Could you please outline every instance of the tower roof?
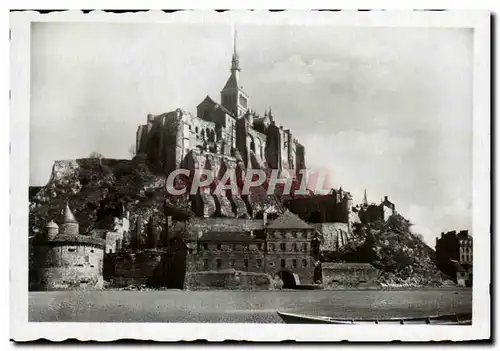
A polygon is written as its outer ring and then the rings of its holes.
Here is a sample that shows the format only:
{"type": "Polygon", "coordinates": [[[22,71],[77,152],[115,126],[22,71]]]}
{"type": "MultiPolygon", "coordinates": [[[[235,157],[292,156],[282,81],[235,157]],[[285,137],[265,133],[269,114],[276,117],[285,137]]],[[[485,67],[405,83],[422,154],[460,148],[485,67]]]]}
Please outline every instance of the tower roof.
{"type": "Polygon", "coordinates": [[[78,223],[67,203],[64,211],[63,223],[78,223]]]}
{"type": "Polygon", "coordinates": [[[241,70],[239,64],[239,57],[237,52],[236,45],[237,32],[235,29],[234,34],[233,53],[232,59],[231,70],[232,71],[239,71],[241,70]]]}
{"type": "Polygon", "coordinates": [[[368,205],[367,194],[366,188],[364,191],[363,202],[364,205],[368,205]]]}
{"type": "Polygon", "coordinates": [[[47,223],[46,228],[50,229],[48,228],[58,229],[59,227],[52,219],[51,221],[47,223]]]}
{"type": "Polygon", "coordinates": [[[231,74],[226,83],[223,89],[224,90],[235,89],[239,89],[238,82],[236,76],[233,74],[231,74]]]}

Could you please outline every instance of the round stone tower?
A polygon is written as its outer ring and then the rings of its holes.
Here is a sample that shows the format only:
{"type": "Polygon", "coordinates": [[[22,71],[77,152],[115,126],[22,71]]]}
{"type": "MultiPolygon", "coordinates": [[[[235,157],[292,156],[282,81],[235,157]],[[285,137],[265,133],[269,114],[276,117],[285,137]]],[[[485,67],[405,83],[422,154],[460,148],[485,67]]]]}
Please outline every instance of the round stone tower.
{"type": "Polygon", "coordinates": [[[55,238],[59,233],[59,227],[52,219],[51,221],[47,223],[46,228],[47,232],[47,236],[48,240],[51,240],[55,238]]]}
{"type": "Polygon", "coordinates": [[[33,285],[37,290],[69,290],[98,289],[103,283],[103,265],[105,241],[101,238],[90,235],[79,235],[79,225],[67,204],[66,206],[63,221],[59,227],[51,220],[46,226],[47,236],[36,242],[34,249],[33,276],[36,281],[33,285]]]}

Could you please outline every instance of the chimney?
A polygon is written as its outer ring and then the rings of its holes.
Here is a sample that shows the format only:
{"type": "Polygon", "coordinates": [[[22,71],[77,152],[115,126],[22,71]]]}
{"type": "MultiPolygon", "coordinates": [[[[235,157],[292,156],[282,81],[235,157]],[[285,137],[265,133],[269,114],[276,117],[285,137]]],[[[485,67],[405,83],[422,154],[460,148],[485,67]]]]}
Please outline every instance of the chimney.
{"type": "Polygon", "coordinates": [[[445,233],[443,232],[441,232],[441,238],[443,238],[445,233]]]}
{"type": "Polygon", "coordinates": [[[267,216],[268,216],[267,212],[264,212],[263,215],[263,222],[264,226],[267,226],[267,216]]]}
{"type": "Polygon", "coordinates": [[[388,198],[388,196],[384,196],[384,201],[389,201],[388,198]]]}
{"type": "Polygon", "coordinates": [[[154,117],[152,114],[148,114],[147,117],[147,121],[148,123],[153,121],[154,117]]]}

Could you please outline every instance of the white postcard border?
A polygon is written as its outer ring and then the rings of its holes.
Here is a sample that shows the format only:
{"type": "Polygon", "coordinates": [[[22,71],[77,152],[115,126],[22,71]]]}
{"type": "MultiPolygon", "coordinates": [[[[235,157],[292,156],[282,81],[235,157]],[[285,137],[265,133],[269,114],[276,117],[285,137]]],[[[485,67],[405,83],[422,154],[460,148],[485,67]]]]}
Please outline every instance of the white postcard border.
{"type": "Polygon", "coordinates": [[[232,340],[276,341],[281,340],[314,341],[327,341],[344,340],[357,341],[416,340],[468,340],[488,338],[490,333],[490,153],[490,14],[486,11],[373,11],[367,12],[349,11],[327,12],[291,11],[271,13],[266,11],[239,11],[220,13],[212,11],[186,11],[166,14],[159,11],[144,13],[117,14],[97,12],[84,15],[79,10],[41,15],[35,12],[20,12],[11,14],[11,214],[10,241],[10,286],[11,338],[20,341],[42,338],[56,341],[71,338],[106,341],[127,338],[166,341],[206,339],[211,341],[232,340]],[[28,322],[28,234],[29,136],[30,76],[30,25],[32,21],[135,22],[162,22],[179,21],[191,23],[206,22],[230,23],[234,21],[266,25],[279,23],[300,23],[306,25],[411,27],[474,27],[474,48],[473,193],[474,272],[473,303],[473,325],[464,327],[428,326],[341,326],[319,325],[255,324],[236,324],[222,325],[217,323],[203,324],[175,323],[42,323],[28,322]]]}

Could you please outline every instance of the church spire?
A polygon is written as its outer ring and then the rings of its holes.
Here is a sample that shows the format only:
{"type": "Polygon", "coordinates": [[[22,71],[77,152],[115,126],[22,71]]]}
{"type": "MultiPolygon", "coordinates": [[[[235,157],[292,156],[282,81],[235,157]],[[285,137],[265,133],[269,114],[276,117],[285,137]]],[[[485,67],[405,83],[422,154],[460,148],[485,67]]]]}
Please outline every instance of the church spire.
{"type": "Polygon", "coordinates": [[[241,70],[239,64],[239,55],[238,57],[236,42],[237,44],[237,32],[235,29],[234,34],[233,55],[232,58],[231,71],[234,73],[241,70]]]}
{"type": "Polygon", "coordinates": [[[368,205],[367,195],[366,188],[364,191],[363,201],[363,205],[368,205]]]}

